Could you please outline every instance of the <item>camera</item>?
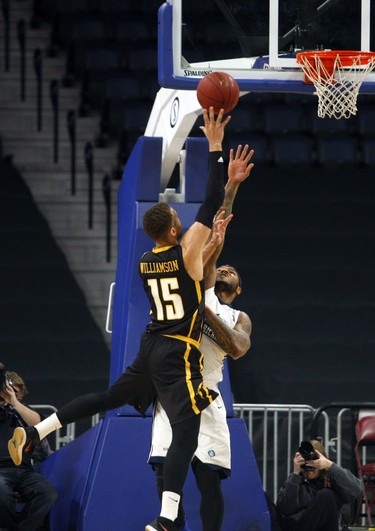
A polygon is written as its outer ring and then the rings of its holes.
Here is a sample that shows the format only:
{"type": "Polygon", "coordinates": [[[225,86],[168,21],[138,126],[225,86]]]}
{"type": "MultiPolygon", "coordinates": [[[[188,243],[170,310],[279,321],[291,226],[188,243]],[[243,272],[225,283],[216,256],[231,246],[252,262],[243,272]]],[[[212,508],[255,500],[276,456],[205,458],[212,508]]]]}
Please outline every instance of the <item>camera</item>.
{"type": "Polygon", "coordinates": [[[302,441],[299,448],[299,452],[305,461],[315,460],[319,458],[319,457],[316,453],[312,444],[310,441],[302,441]]]}
{"type": "Polygon", "coordinates": [[[6,388],[6,373],[5,368],[0,368],[0,391],[4,391],[6,388]]]}

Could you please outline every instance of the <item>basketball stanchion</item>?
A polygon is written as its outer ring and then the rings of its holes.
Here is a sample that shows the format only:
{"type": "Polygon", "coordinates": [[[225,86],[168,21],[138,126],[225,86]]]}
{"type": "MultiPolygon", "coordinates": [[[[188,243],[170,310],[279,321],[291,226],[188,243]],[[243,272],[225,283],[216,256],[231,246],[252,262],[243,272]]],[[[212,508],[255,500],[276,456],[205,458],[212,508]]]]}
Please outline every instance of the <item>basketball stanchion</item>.
{"type": "Polygon", "coordinates": [[[333,117],[337,119],[346,118],[346,120],[357,113],[357,99],[361,85],[365,78],[375,67],[375,52],[351,51],[310,51],[297,53],[297,61],[301,66],[305,75],[305,83],[314,84],[318,101],[318,116],[322,118],[327,117],[333,117]]]}

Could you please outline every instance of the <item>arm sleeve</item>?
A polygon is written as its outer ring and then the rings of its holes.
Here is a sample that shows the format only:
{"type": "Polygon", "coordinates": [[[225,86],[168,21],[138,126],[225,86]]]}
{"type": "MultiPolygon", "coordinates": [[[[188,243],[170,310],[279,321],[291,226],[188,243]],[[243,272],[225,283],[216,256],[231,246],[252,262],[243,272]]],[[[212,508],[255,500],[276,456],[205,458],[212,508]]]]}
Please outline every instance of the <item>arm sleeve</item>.
{"type": "Polygon", "coordinates": [[[209,228],[212,228],[214,216],[223,202],[225,193],[224,188],[224,163],[222,153],[222,151],[209,152],[209,166],[208,179],[206,189],[206,196],[196,215],[196,220],[209,228]]]}
{"type": "Polygon", "coordinates": [[[357,500],[362,491],[362,481],[358,478],[348,470],[339,466],[334,463],[328,472],[334,483],[333,489],[338,492],[341,498],[343,503],[351,503],[356,500],[357,500]]]}

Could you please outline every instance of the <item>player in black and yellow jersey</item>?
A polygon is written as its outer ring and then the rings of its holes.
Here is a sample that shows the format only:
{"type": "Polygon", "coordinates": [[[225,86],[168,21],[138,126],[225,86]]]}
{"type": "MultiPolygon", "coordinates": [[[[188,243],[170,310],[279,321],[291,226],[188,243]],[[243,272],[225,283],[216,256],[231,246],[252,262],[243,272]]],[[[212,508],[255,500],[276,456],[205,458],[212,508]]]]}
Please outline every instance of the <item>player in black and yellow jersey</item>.
{"type": "Polygon", "coordinates": [[[224,218],[224,212],[217,217],[213,228],[213,220],[224,198],[224,164],[222,148],[225,127],[230,120],[230,115],[223,119],[223,111],[215,118],[213,107],[203,113],[204,124],[201,128],[209,142],[209,172],[206,190],[206,197],[199,209],[194,223],[183,235],[180,220],[176,211],[166,203],[158,203],[146,211],[143,220],[144,231],[155,243],[155,248],[141,257],[139,270],[151,307],[151,321],[142,337],[139,351],[133,363],[107,391],[80,396],[64,406],[57,412],[30,429],[17,428],[9,442],[9,451],[15,464],[20,464],[23,451],[30,451],[33,445],[56,429],[70,423],[97,413],[129,404],[144,414],[156,396],[167,412],[173,431],[173,438],[164,465],[164,489],[160,516],[151,524],[146,526],[146,530],[172,531],[178,528],[174,522],[177,516],[180,497],[190,463],[197,445],[201,412],[216,398],[216,392],[212,392],[203,385],[202,371],[203,361],[199,348],[204,310],[204,296],[203,273],[204,262],[222,241],[231,216],[224,218]]]}

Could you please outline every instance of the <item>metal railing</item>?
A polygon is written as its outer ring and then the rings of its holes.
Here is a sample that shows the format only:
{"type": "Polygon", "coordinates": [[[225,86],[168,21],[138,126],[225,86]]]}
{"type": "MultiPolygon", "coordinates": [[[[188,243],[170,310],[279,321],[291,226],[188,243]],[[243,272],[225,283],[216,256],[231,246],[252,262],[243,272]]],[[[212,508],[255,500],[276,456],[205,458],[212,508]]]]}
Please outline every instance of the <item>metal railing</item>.
{"type": "MultiPolygon", "coordinates": [[[[360,417],[362,416],[375,414],[375,402],[333,402],[326,403],[317,408],[314,414],[312,424],[312,437],[315,438],[318,432],[319,421],[322,415],[327,415],[330,410],[332,418],[332,411],[338,411],[337,416],[337,443],[336,445],[337,455],[336,463],[341,464],[344,458],[345,449],[350,448],[350,459],[347,459],[348,463],[353,472],[356,472],[356,463],[354,453],[354,447],[356,443],[355,425],[360,417]],[[346,432],[345,429],[345,419],[346,421],[346,432]]],[[[362,461],[366,464],[366,448],[362,448],[362,461]]]]}
{"type": "MultiPolygon", "coordinates": [[[[275,502],[281,486],[292,471],[294,455],[299,446],[301,440],[315,438],[321,441],[327,452],[327,456],[340,466],[351,468],[353,473],[357,473],[354,461],[354,449],[352,437],[353,428],[352,407],[336,407],[342,403],[332,403],[316,409],[309,405],[303,404],[234,404],[233,407],[236,417],[243,419],[247,427],[264,489],[275,502]],[[336,409],[337,413],[329,415],[325,409],[336,409]]],[[[76,424],[72,423],[65,428],[56,430],[54,449],[58,450],[62,446],[74,440],[76,424]]],[[[44,416],[58,411],[53,405],[31,405],[44,416]]],[[[375,403],[366,403],[367,408],[357,402],[354,409],[375,409],[375,403]]],[[[91,417],[91,427],[99,422],[99,414],[91,417]]],[[[111,287],[111,299],[115,283],[111,287]]]]}
{"type": "Polygon", "coordinates": [[[280,487],[290,473],[292,457],[301,440],[309,436],[314,409],[308,405],[245,404],[234,404],[233,408],[237,416],[243,419],[247,427],[262,480],[264,490],[275,500],[280,487]]]}
{"type": "Polygon", "coordinates": [[[233,404],[235,415],[244,420],[247,427],[262,481],[264,489],[275,502],[279,489],[292,470],[294,455],[302,439],[318,438],[325,447],[328,457],[339,465],[349,468],[356,474],[354,459],[352,410],[348,407],[343,407],[329,415],[323,408],[315,409],[311,405],[269,404],[233,404]]]}

